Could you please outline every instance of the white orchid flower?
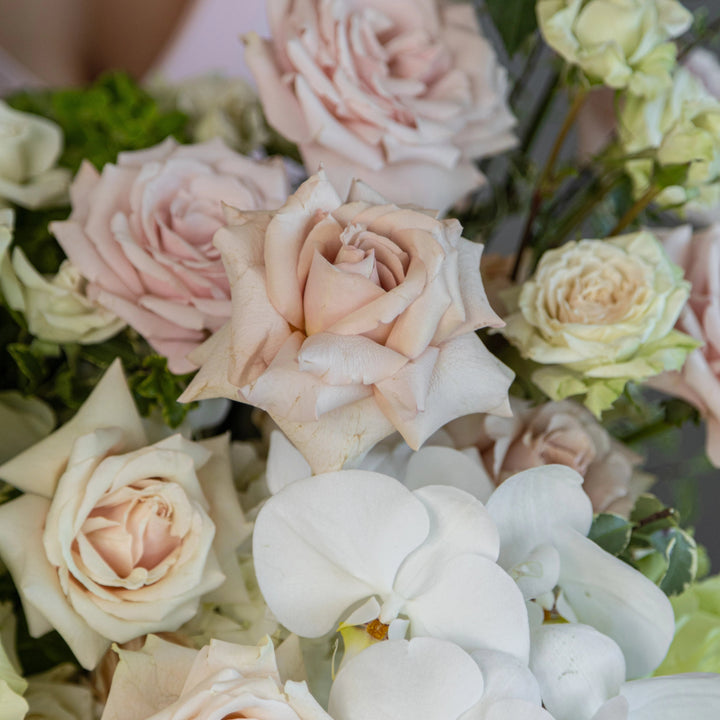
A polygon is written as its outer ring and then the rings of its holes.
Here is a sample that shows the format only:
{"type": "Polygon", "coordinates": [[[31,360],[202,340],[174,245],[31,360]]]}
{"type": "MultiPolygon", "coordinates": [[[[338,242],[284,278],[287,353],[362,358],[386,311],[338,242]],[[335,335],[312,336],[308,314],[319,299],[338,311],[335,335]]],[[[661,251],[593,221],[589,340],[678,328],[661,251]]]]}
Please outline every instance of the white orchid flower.
{"type": "Polygon", "coordinates": [[[529,671],[501,653],[490,652],[470,656],[454,644],[432,638],[416,638],[409,641],[395,640],[373,645],[350,661],[338,674],[330,693],[329,713],[336,720],[457,720],[551,720],[551,715],[541,708],[537,684],[529,671]]]}
{"type": "Polygon", "coordinates": [[[555,606],[566,620],[588,624],[613,639],[622,648],[629,677],[640,677],[651,673],[665,657],[674,633],[674,619],[671,605],[664,593],[638,571],[603,550],[587,537],[592,521],[591,501],[582,489],[582,476],[566,466],[552,465],[527,470],[508,479],[494,492],[486,505],[500,532],[499,564],[515,577],[527,600],[535,600],[549,610],[557,600],[557,594],[549,591],[560,588],[559,604],[555,606]]]}
{"type": "Polygon", "coordinates": [[[533,631],[530,667],[540,686],[543,704],[556,720],[716,720],[720,706],[720,674],[686,674],[623,682],[625,667],[622,652],[614,641],[588,626],[573,624],[549,624],[533,631]]]}
{"type": "Polygon", "coordinates": [[[355,625],[370,623],[369,629],[375,638],[402,638],[409,627],[410,636],[429,636],[449,640],[468,650],[487,649],[502,651],[527,662],[529,647],[528,617],[523,598],[514,581],[496,563],[499,547],[497,529],[483,505],[464,491],[444,486],[429,486],[412,492],[389,476],[359,470],[345,470],[297,480],[269,499],[258,515],[253,538],[254,561],[259,587],[271,611],[284,626],[303,637],[321,637],[342,621],[355,625]],[[348,616],[351,607],[358,608],[348,616]]]}
{"type": "MultiPolygon", "coordinates": [[[[432,435],[418,451],[413,451],[397,432],[376,445],[362,458],[356,468],[377,472],[396,478],[412,490],[428,485],[447,485],[464,490],[483,502],[487,501],[495,487],[484,467],[477,448],[473,446],[459,450],[455,448],[451,437],[442,429],[432,435]]],[[[270,435],[266,475],[268,489],[273,495],[293,481],[311,476],[312,472],[310,466],[302,455],[280,430],[273,430],[270,435]]]]}

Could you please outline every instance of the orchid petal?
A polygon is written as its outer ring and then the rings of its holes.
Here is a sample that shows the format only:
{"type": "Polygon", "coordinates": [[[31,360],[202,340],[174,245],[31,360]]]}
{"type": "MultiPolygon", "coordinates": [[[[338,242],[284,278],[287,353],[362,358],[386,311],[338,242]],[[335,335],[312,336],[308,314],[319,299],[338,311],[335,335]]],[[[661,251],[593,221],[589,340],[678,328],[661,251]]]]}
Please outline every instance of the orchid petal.
{"type": "Polygon", "coordinates": [[[590,625],[615,640],[625,655],[628,677],[634,678],[649,674],[661,663],[667,652],[674,634],[674,619],[672,607],[667,597],[654,583],[630,566],[601,549],[598,545],[574,530],[568,528],[555,531],[554,543],[560,553],[561,567],[559,583],[568,602],[575,612],[579,622],[590,625]]]}
{"type": "Polygon", "coordinates": [[[375,593],[390,594],[397,571],[405,557],[426,538],[429,530],[428,514],[421,501],[398,482],[386,476],[364,471],[350,470],[315,476],[294,482],[269,499],[258,515],[253,538],[253,552],[258,583],[268,605],[279,621],[293,632],[306,637],[318,637],[329,631],[347,607],[375,593]]]}
{"type": "Polygon", "coordinates": [[[625,677],[625,662],[622,652],[616,643],[605,635],[588,626],[573,623],[569,624],[547,624],[535,630],[532,635],[530,669],[538,680],[544,705],[557,720],[590,720],[606,700],[617,695],[625,677]]]}
{"type": "Polygon", "coordinates": [[[592,522],[592,506],[589,499],[582,489],[582,476],[570,468],[560,465],[547,465],[520,472],[504,481],[495,491],[486,505],[500,532],[501,546],[499,564],[508,570],[525,559],[535,547],[552,541],[554,528],[569,526],[586,536],[592,522]]]}
{"type": "Polygon", "coordinates": [[[430,638],[418,638],[408,641],[400,640],[383,642],[373,645],[351,660],[339,673],[332,687],[329,704],[329,713],[336,720],[455,720],[480,700],[483,690],[483,679],[479,668],[466,653],[452,643],[430,638]]]}

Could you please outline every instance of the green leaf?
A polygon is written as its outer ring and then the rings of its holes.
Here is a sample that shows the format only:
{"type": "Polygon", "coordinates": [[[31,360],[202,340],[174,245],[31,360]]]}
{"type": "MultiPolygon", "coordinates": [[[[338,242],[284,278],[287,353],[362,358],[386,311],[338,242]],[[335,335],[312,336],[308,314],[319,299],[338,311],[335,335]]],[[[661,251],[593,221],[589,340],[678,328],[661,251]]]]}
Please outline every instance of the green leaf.
{"type": "Polygon", "coordinates": [[[660,165],[656,165],[653,177],[653,184],[660,188],[664,188],[678,185],[682,186],[686,184],[691,163],[683,163],[685,164],[660,165]]]}
{"type": "Polygon", "coordinates": [[[695,579],[698,566],[698,550],[694,539],[689,533],[677,526],[663,530],[659,530],[652,534],[651,540],[653,547],[666,558],[667,569],[659,583],[659,587],[668,595],[674,595],[682,593],[695,579]]]}
{"type": "Polygon", "coordinates": [[[617,556],[625,550],[630,542],[633,524],[621,516],[609,513],[602,513],[595,516],[588,537],[610,554],[617,556]]]}
{"type": "Polygon", "coordinates": [[[129,377],[129,384],[134,393],[142,414],[149,414],[155,405],[160,409],[164,421],[169,427],[174,428],[180,425],[191,408],[196,405],[179,403],[177,399],[187,386],[192,374],[182,375],[175,375],[167,369],[167,360],[163,357],[155,355],[143,359],[142,367],[129,377]]]}
{"type": "Polygon", "coordinates": [[[486,0],[485,5],[504,43],[507,53],[511,56],[515,54],[527,37],[537,29],[537,19],[535,11],[536,0],[486,0]]]}
{"type": "Polygon", "coordinates": [[[677,526],[677,514],[674,509],[667,506],[653,494],[643,494],[638,498],[631,514],[630,520],[635,524],[634,537],[649,538],[655,531],[677,526]]]}

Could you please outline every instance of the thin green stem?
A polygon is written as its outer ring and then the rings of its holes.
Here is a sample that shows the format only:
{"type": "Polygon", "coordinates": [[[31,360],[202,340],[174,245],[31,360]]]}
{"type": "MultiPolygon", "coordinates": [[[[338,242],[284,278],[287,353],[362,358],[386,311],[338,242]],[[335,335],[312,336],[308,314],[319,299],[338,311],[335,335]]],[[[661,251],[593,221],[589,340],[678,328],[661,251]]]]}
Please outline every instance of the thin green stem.
{"type": "Polygon", "coordinates": [[[599,185],[592,188],[590,193],[586,199],[570,213],[566,217],[561,223],[553,234],[554,236],[552,246],[556,246],[562,243],[567,236],[576,228],[581,225],[589,217],[599,204],[619,183],[623,177],[621,173],[616,173],[601,180],[599,185]]]}
{"type": "MultiPolygon", "coordinates": [[[[547,186],[552,177],[557,160],[568,134],[574,123],[581,108],[586,95],[585,90],[580,90],[574,97],[553,145],[547,160],[541,172],[531,199],[530,207],[519,246],[517,252],[511,277],[513,281],[517,280],[522,259],[525,249],[532,246],[534,237],[533,228],[547,190],[547,186]]],[[[553,99],[550,95],[548,103],[553,99]]],[[[553,86],[557,85],[556,78],[553,86]]]]}
{"type": "Polygon", "coordinates": [[[620,233],[634,221],[657,196],[661,192],[662,188],[652,186],[627,210],[609,234],[610,236],[614,236],[620,233]]]}
{"type": "Polygon", "coordinates": [[[563,146],[568,134],[574,123],[586,97],[586,91],[580,89],[573,99],[553,145],[538,182],[538,186],[541,192],[544,192],[546,183],[552,179],[554,169],[563,146]]]}

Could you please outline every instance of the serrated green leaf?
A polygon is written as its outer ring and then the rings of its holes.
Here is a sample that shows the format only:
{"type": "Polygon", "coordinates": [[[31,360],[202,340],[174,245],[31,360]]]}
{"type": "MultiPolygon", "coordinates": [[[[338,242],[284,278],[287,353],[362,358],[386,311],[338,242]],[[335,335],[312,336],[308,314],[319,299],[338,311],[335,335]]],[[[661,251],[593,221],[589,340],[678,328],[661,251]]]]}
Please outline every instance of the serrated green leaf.
{"type": "Polygon", "coordinates": [[[536,0],[486,0],[485,5],[501,37],[507,52],[511,57],[518,50],[527,37],[537,29],[537,19],[535,11],[536,0]]]}
{"type": "Polygon", "coordinates": [[[595,516],[588,537],[606,551],[613,555],[618,556],[625,550],[630,542],[633,524],[621,516],[609,513],[602,513],[595,516]]]}
{"type": "Polygon", "coordinates": [[[667,563],[667,569],[659,583],[659,587],[668,595],[674,595],[682,593],[694,580],[697,574],[698,554],[696,542],[689,533],[678,527],[674,527],[653,533],[651,541],[656,550],[664,555],[667,563]]]}

